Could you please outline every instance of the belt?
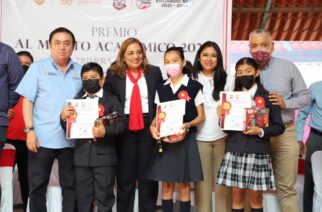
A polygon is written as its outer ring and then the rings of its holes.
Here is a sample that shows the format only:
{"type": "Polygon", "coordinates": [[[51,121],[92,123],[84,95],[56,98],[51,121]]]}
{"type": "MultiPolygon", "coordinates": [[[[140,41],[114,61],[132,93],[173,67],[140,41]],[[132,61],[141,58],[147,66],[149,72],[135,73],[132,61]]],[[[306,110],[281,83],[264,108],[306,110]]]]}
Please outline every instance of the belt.
{"type": "Polygon", "coordinates": [[[316,129],[311,127],[311,130],[310,131],[315,134],[318,135],[322,136],[322,132],[316,129]]]}
{"type": "Polygon", "coordinates": [[[284,124],[285,128],[289,127],[294,125],[294,121],[290,121],[284,124]]]}

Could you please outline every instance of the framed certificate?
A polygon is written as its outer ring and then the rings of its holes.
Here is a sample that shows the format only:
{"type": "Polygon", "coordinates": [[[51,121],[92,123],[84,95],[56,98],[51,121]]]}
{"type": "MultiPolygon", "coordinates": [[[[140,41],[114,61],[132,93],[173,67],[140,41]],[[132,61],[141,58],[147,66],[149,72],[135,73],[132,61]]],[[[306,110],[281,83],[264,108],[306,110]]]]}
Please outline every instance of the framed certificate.
{"type": "Polygon", "coordinates": [[[220,92],[220,94],[221,104],[224,111],[224,113],[220,118],[220,127],[224,130],[226,130],[243,131],[244,127],[245,112],[245,108],[251,108],[252,100],[251,94],[248,92],[220,92]]]}
{"type": "Polygon", "coordinates": [[[78,139],[93,138],[92,129],[94,125],[95,121],[98,117],[99,114],[98,99],[73,99],[67,101],[67,104],[74,107],[76,112],[72,117],[67,118],[66,127],[66,138],[69,139],[78,139]]]}
{"type": "Polygon", "coordinates": [[[177,134],[180,130],[181,127],[183,123],[183,117],[185,114],[185,106],[186,100],[184,99],[178,99],[180,100],[176,100],[165,102],[159,103],[157,106],[156,123],[158,132],[160,133],[160,137],[164,137],[177,134]]]}

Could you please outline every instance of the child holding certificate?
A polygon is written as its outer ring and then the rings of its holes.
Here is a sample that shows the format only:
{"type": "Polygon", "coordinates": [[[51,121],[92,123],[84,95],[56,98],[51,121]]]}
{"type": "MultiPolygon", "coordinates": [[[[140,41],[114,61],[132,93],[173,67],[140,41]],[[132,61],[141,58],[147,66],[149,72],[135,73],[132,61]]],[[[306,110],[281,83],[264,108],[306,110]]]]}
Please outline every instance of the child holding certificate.
{"type": "MultiPolygon", "coordinates": [[[[180,197],[180,211],[190,211],[190,182],[194,182],[203,180],[202,171],[196,138],[196,126],[204,121],[204,114],[202,89],[202,85],[188,76],[191,73],[189,68],[186,64],[182,48],[176,47],[172,47],[167,49],[164,55],[165,70],[170,78],[158,87],[155,100],[156,104],[169,101],[181,99],[185,99],[185,113],[183,119],[183,124],[178,134],[183,140],[179,142],[173,143],[162,142],[163,150],[163,154],[156,153],[153,159],[150,174],[150,178],[158,181],[162,181],[162,207],[164,212],[172,212],[173,208],[173,194],[175,183],[177,183],[180,197]]],[[[165,138],[160,138],[156,125],[156,120],[154,119],[150,127],[151,133],[154,139],[162,141],[165,138]]]]}
{"type": "MultiPolygon", "coordinates": [[[[78,211],[83,212],[92,211],[94,201],[99,211],[111,211],[115,202],[114,191],[115,168],[117,161],[115,146],[114,141],[114,136],[126,129],[125,117],[121,106],[117,98],[113,95],[104,92],[102,88],[104,81],[103,71],[100,65],[96,63],[86,63],[81,70],[81,75],[83,87],[82,91],[76,97],[80,99],[93,99],[98,101],[99,106],[98,110],[100,119],[95,124],[91,130],[93,134],[93,139],[77,139],[76,146],[74,153],[74,159],[76,182],[76,194],[78,207],[78,211]],[[117,120],[108,120],[109,115],[114,112],[117,113],[117,120]]],[[[61,114],[61,119],[64,120],[75,115],[75,109],[71,106],[66,106],[61,114]]]]}
{"type": "MultiPolygon", "coordinates": [[[[263,212],[262,199],[262,191],[275,189],[275,185],[272,167],[270,142],[269,137],[279,135],[284,132],[284,125],[282,121],[280,109],[269,101],[268,97],[269,93],[263,87],[260,82],[258,66],[252,58],[242,58],[237,63],[235,67],[236,72],[235,87],[234,91],[244,91],[250,92],[254,100],[253,105],[254,108],[269,108],[269,126],[261,128],[255,126],[249,127],[244,131],[225,131],[228,135],[227,140],[225,157],[222,163],[217,179],[217,183],[225,186],[232,187],[232,194],[233,198],[232,209],[233,212],[244,212],[244,198],[246,190],[250,198],[251,212],[263,212]]],[[[217,113],[220,117],[224,112],[222,107],[218,105],[217,113]]]]}

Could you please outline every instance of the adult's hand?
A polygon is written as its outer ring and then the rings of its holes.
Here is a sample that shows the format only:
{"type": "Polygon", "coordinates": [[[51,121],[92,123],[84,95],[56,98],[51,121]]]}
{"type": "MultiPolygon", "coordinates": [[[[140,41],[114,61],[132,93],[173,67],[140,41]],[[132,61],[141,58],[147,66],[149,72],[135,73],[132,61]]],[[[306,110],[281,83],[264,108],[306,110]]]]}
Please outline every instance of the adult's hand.
{"type": "Polygon", "coordinates": [[[27,134],[26,144],[29,151],[36,153],[38,152],[39,145],[37,137],[34,130],[30,131],[27,134]]]}
{"type": "Polygon", "coordinates": [[[279,106],[280,109],[285,109],[286,107],[285,103],[282,97],[278,94],[274,92],[271,92],[269,95],[269,101],[272,102],[273,105],[275,105],[279,106]]]}
{"type": "Polygon", "coordinates": [[[300,155],[298,155],[302,158],[304,158],[306,154],[306,150],[307,150],[306,146],[303,141],[298,141],[299,146],[300,150],[300,155]]]}

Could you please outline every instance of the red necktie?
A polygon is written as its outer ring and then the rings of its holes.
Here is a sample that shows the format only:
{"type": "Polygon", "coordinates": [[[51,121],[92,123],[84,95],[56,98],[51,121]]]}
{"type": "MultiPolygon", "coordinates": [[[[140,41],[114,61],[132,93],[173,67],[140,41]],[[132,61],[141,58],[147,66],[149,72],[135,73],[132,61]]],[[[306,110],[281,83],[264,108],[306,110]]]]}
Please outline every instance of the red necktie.
{"type": "Polygon", "coordinates": [[[132,91],[131,99],[130,104],[129,124],[129,127],[128,127],[130,131],[135,131],[142,130],[144,127],[144,122],[143,118],[142,107],[140,91],[138,84],[137,84],[142,74],[142,71],[140,67],[139,69],[137,78],[134,78],[134,77],[131,72],[132,71],[127,70],[127,75],[131,81],[134,85],[132,91]]]}

